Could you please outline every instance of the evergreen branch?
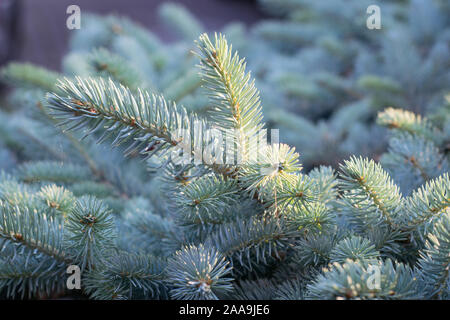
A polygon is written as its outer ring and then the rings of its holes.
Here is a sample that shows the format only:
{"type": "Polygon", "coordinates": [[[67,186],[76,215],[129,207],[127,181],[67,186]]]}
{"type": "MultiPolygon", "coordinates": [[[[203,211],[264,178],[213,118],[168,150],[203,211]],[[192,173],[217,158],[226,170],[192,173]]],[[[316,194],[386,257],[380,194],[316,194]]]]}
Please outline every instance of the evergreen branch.
{"type": "Polygon", "coordinates": [[[72,260],[76,262],[82,270],[86,269],[92,269],[104,259],[103,252],[112,247],[114,239],[116,235],[114,221],[110,211],[98,200],[93,197],[83,197],[77,201],[67,217],[65,224],[65,233],[64,235],[65,247],[70,253],[72,260]]]}
{"type": "Polygon", "coordinates": [[[245,162],[249,155],[249,150],[247,150],[247,139],[259,131],[263,127],[260,101],[259,94],[249,73],[245,73],[246,64],[243,59],[240,59],[237,53],[232,51],[223,35],[215,35],[214,45],[207,35],[203,33],[197,42],[200,53],[200,67],[202,71],[202,76],[210,93],[211,100],[215,109],[212,115],[213,119],[218,127],[224,130],[235,129],[238,131],[237,136],[237,144],[241,151],[245,162]]]}
{"type": "Polygon", "coordinates": [[[162,298],[167,297],[167,289],[164,283],[164,263],[154,256],[149,255],[137,254],[120,251],[108,255],[101,267],[93,271],[89,272],[85,280],[85,291],[94,299],[104,300],[133,299],[141,299],[162,298]]]}
{"type": "Polygon", "coordinates": [[[392,226],[395,226],[398,217],[403,207],[403,200],[398,188],[380,165],[371,160],[361,158],[351,157],[350,160],[346,160],[340,167],[341,171],[339,186],[343,191],[343,197],[344,203],[352,209],[357,222],[362,222],[369,229],[378,225],[383,221],[392,226]]]}
{"type": "Polygon", "coordinates": [[[391,108],[387,108],[382,112],[378,114],[377,123],[392,129],[422,136],[434,142],[435,140],[435,135],[431,126],[428,120],[407,110],[397,109],[391,108]]]}
{"type": "Polygon", "coordinates": [[[196,246],[188,246],[177,252],[173,258],[169,260],[167,269],[168,281],[173,287],[170,292],[171,296],[176,299],[216,300],[222,295],[232,290],[231,282],[233,279],[228,277],[231,272],[228,261],[219,253],[215,249],[202,245],[196,246]]]}
{"type": "MultiPolygon", "coordinates": [[[[370,90],[382,94],[397,94],[401,93],[401,85],[397,82],[388,77],[382,77],[371,75],[367,75],[362,77],[358,80],[358,86],[359,86],[367,90],[370,90]]],[[[380,121],[386,125],[385,121],[389,121],[390,125],[388,126],[392,128],[399,122],[388,120],[389,114],[395,113],[394,108],[389,108],[379,115],[380,121]]]]}
{"type": "Polygon", "coordinates": [[[76,78],[76,83],[67,80],[60,82],[58,86],[64,93],[65,97],[53,93],[47,96],[50,108],[54,109],[54,117],[65,119],[71,116],[70,120],[78,120],[77,126],[82,125],[90,125],[92,130],[87,134],[92,134],[101,124],[108,129],[107,134],[111,131],[121,131],[114,144],[118,144],[134,137],[139,146],[146,146],[139,151],[148,152],[154,149],[163,149],[168,144],[175,146],[180,143],[170,134],[178,128],[189,129],[191,121],[185,110],[167,102],[160,96],[151,95],[144,91],[140,91],[136,97],[124,86],[115,84],[112,80],[106,81],[102,79],[86,79],[76,78]]]}
{"type": "Polygon", "coordinates": [[[302,239],[297,243],[295,247],[296,251],[293,259],[296,264],[304,269],[311,267],[317,268],[318,266],[322,266],[327,264],[330,260],[331,253],[338,241],[342,238],[342,234],[315,233],[311,233],[306,235],[306,237],[302,239]]]}
{"type": "Polygon", "coordinates": [[[314,299],[336,299],[338,300],[351,299],[414,299],[418,297],[414,290],[417,282],[411,269],[407,266],[403,264],[393,262],[389,260],[372,263],[348,260],[344,264],[335,263],[318,276],[314,283],[308,285],[308,296],[314,299]],[[374,269],[379,271],[379,281],[378,285],[374,275],[374,269]]]}
{"type": "MultiPolygon", "coordinates": [[[[80,142],[76,139],[69,133],[62,130],[59,130],[62,134],[66,136],[72,144],[77,150],[87,163],[89,167],[94,174],[98,176],[100,175],[100,172],[97,167],[94,161],[86,151],[84,147],[80,144],[80,142]]],[[[41,111],[43,115],[44,115],[55,125],[57,124],[56,120],[50,115],[49,115],[47,111],[42,104],[43,103],[38,102],[37,105],[38,107],[41,111]]]]}
{"type": "MultiPolygon", "coordinates": [[[[207,132],[206,123],[195,115],[189,115],[185,109],[167,101],[161,96],[151,95],[145,91],[138,90],[138,94],[134,95],[130,90],[121,85],[116,85],[112,80],[106,81],[102,79],[86,79],[76,78],[76,83],[69,80],[61,81],[58,86],[65,96],[60,96],[56,94],[47,94],[48,106],[55,111],[52,115],[57,119],[67,119],[59,124],[64,127],[69,123],[75,122],[68,130],[78,129],[84,127],[88,127],[86,135],[90,135],[102,128],[104,129],[99,142],[106,140],[110,136],[115,135],[115,140],[111,143],[115,146],[128,143],[125,154],[139,153],[148,158],[156,154],[161,158],[171,149],[176,147],[180,150],[189,150],[194,157],[195,143],[201,143],[197,141],[184,141],[181,135],[183,131],[187,131],[193,137],[197,136],[198,132],[194,131],[195,126],[201,132],[207,132]]],[[[233,175],[233,170],[224,165],[218,164],[212,159],[211,164],[206,164],[210,169],[226,176],[233,175]]]]}
{"type": "Polygon", "coordinates": [[[60,124],[64,125],[70,122],[76,122],[71,128],[88,126],[90,128],[86,135],[92,134],[101,127],[106,129],[98,141],[103,141],[111,135],[117,135],[112,144],[116,146],[131,140],[125,153],[129,154],[137,152],[149,157],[158,152],[161,155],[170,148],[177,146],[181,148],[185,147],[193,151],[192,145],[178,137],[176,133],[184,129],[190,133],[194,123],[198,123],[202,128],[206,125],[194,115],[189,116],[184,108],[179,108],[173,103],[169,103],[161,96],[151,95],[147,92],[141,91],[135,96],[124,85],[117,86],[112,80],[106,81],[102,79],[84,79],[78,78],[75,83],[68,80],[59,84],[66,97],[51,94],[47,97],[50,108],[54,109],[54,117],[60,119],[70,119],[60,124]]]}
{"type": "Polygon", "coordinates": [[[299,178],[295,175],[303,168],[299,162],[299,154],[292,148],[285,144],[272,144],[265,147],[260,153],[261,157],[246,164],[239,173],[240,182],[250,194],[251,198],[256,196],[261,200],[273,200],[277,196],[275,195],[277,188],[282,189],[282,184],[296,184],[299,178]]]}
{"type": "Polygon", "coordinates": [[[55,185],[46,185],[48,186],[43,186],[37,194],[37,198],[45,204],[48,208],[53,216],[60,216],[65,217],[69,213],[73,206],[75,199],[74,195],[68,190],[63,187],[59,187],[55,185]]]}
{"type": "MultiPolygon", "coordinates": [[[[107,178],[102,170],[99,169],[95,161],[79,141],[72,135],[68,132],[64,130],[59,130],[63,135],[67,137],[67,138],[87,163],[91,172],[105,185],[111,185],[111,182],[107,178]]],[[[56,120],[52,117],[39,101],[38,106],[41,111],[54,125],[58,124],[56,120]]]]}
{"type": "Polygon", "coordinates": [[[379,256],[379,252],[375,248],[375,247],[368,239],[362,238],[358,236],[351,236],[353,237],[346,238],[337,243],[336,247],[332,251],[330,254],[330,262],[332,263],[337,262],[342,264],[348,259],[355,261],[361,260],[372,261],[376,260],[379,256]]]}
{"type": "Polygon", "coordinates": [[[338,183],[336,179],[336,175],[333,168],[324,166],[320,166],[319,168],[313,168],[308,175],[312,180],[312,184],[313,192],[319,202],[327,203],[331,202],[335,200],[337,196],[337,187],[338,183]]]}
{"type": "Polygon", "coordinates": [[[410,135],[406,135],[401,137],[391,139],[389,152],[392,154],[397,154],[403,158],[403,162],[407,162],[417,170],[424,182],[428,181],[432,175],[427,172],[431,167],[437,168],[442,162],[442,157],[439,153],[439,150],[430,142],[423,139],[414,137],[410,135]],[[430,164],[429,161],[433,161],[435,165],[430,164]],[[427,156],[427,158],[423,157],[427,156]]]}
{"type": "Polygon", "coordinates": [[[332,230],[333,230],[336,225],[336,217],[333,211],[320,202],[313,202],[298,206],[289,207],[285,215],[287,223],[303,234],[318,234],[332,230]]]}
{"type": "Polygon", "coordinates": [[[420,186],[429,180],[437,177],[444,172],[449,170],[445,159],[433,142],[420,136],[413,136],[406,133],[402,133],[390,139],[389,144],[389,152],[384,154],[380,160],[383,165],[391,174],[395,181],[399,181],[402,190],[405,194],[409,194],[413,190],[420,186]]]}
{"type": "Polygon", "coordinates": [[[429,225],[432,221],[434,219],[450,211],[450,178],[448,172],[439,177],[426,183],[424,186],[413,192],[411,196],[407,198],[406,205],[406,213],[404,216],[406,226],[411,227],[416,227],[424,224],[429,225]]]}
{"type": "Polygon", "coordinates": [[[135,67],[129,63],[126,59],[103,48],[93,51],[87,58],[87,62],[92,69],[91,75],[103,77],[107,79],[110,78],[134,91],[148,87],[143,78],[135,67]]]}
{"type": "Polygon", "coordinates": [[[281,213],[286,209],[289,211],[293,208],[300,208],[309,204],[310,204],[318,199],[313,191],[313,184],[312,179],[305,175],[299,174],[294,176],[293,179],[288,179],[281,182],[278,189],[280,189],[276,195],[276,199],[274,198],[269,201],[269,204],[274,204],[281,213]]]}
{"type": "Polygon", "coordinates": [[[297,236],[296,232],[289,229],[281,219],[277,219],[253,216],[248,219],[239,219],[235,222],[223,225],[218,231],[214,233],[206,240],[206,244],[216,248],[228,257],[232,258],[234,266],[239,265],[243,267],[248,271],[251,271],[259,265],[266,265],[275,259],[281,259],[281,251],[286,250],[293,238],[297,236]]]}
{"type": "Polygon", "coordinates": [[[275,294],[275,300],[294,300],[296,301],[305,299],[305,295],[306,287],[305,281],[301,279],[295,279],[293,280],[288,280],[284,282],[276,288],[275,294]]]}
{"type": "Polygon", "coordinates": [[[214,226],[220,225],[231,221],[237,214],[233,212],[239,201],[239,189],[236,180],[232,179],[225,180],[221,177],[211,176],[203,176],[192,182],[177,192],[175,200],[178,211],[177,223],[182,226],[186,226],[198,231],[199,235],[204,233],[208,234],[214,226]]]}
{"type": "Polygon", "coordinates": [[[33,194],[33,190],[27,185],[21,183],[15,179],[7,175],[3,176],[0,176],[0,194],[0,200],[2,200],[13,207],[17,206],[21,209],[28,209],[35,210],[37,205],[36,200],[33,194]]]}
{"type": "Polygon", "coordinates": [[[168,256],[174,253],[179,248],[184,236],[183,232],[175,225],[172,219],[164,217],[154,213],[154,209],[139,200],[135,198],[131,203],[131,208],[126,208],[123,215],[124,219],[122,225],[130,229],[125,229],[129,235],[121,237],[126,247],[139,250],[146,252],[151,252],[160,256],[168,256]]]}
{"type": "Polygon", "coordinates": [[[84,195],[91,195],[101,199],[113,195],[117,195],[118,197],[117,191],[112,188],[111,185],[107,184],[90,181],[84,181],[82,182],[77,182],[71,185],[69,188],[76,197],[80,197],[84,195]]]}
{"type": "Polygon", "coordinates": [[[4,292],[7,298],[15,298],[19,297],[23,299],[26,298],[30,299],[34,296],[46,294],[49,297],[56,293],[65,291],[65,279],[66,265],[59,263],[55,264],[55,260],[50,257],[43,257],[39,258],[33,257],[30,258],[25,255],[17,255],[13,258],[0,258],[0,291],[4,292]]]}
{"type": "Polygon", "coordinates": [[[6,67],[2,69],[0,76],[4,81],[16,86],[32,88],[39,88],[45,91],[50,91],[54,92],[57,91],[56,84],[58,78],[62,78],[60,74],[48,70],[28,63],[9,63],[6,67]]]}
{"type": "Polygon", "coordinates": [[[0,249],[8,246],[15,251],[21,248],[27,248],[30,252],[36,250],[52,258],[59,263],[70,263],[73,261],[68,258],[63,250],[62,243],[62,227],[59,221],[43,214],[37,214],[26,209],[21,209],[17,206],[14,207],[4,202],[0,201],[0,249]]]}
{"type": "Polygon", "coordinates": [[[75,164],[46,161],[36,161],[34,162],[30,162],[23,164],[19,167],[17,176],[22,181],[27,183],[42,182],[69,183],[78,182],[90,179],[90,171],[84,167],[75,164]]]}
{"type": "Polygon", "coordinates": [[[67,156],[62,152],[58,150],[53,148],[42,140],[37,137],[32,133],[24,128],[17,128],[18,132],[26,137],[28,141],[40,146],[44,149],[46,153],[51,154],[53,158],[59,161],[63,161],[67,160],[67,156]]]}
{"type": "Polygon", "coordinates": [[[426,243],[426,247],[420,252],[421,258],[418,262],[419,269],[420,271],[421,291],[426,299],[438,298],[443,299],[449,299],[450,295],[450,225],[450,214],[447,212],[436,221],[433,227],[433,231],[428,235],[428,239],[426,243]]]}
{"type": "MultiPolygon", "coordinates": [[[[6,81],[21,87],[39,88],[46,91],[58,92],[57,83],[58,78],[63,76],[59,74],[30,64],[20,64],[12,63],[2,70],[2,74],[6,81]]],[[[93,171],[93,172],[97,172],[96,168],[89,156],[76,140],[68,133],[64,133],[85,159],[93,171]]],[[[33,136],[30,137],[37,141],[36,142],[40,143],[50,151],[57,158],[62,158],[61,154],[56,152],[45,144],[42,144],[41,141],[33,136]]],[[[37,105],[41,111],[50,121],[54,122],[54,120],[48,115],[40,101],[37,105]]],[[[30,136],[26,130],[20,129],[25,134],[30,136]]]]}

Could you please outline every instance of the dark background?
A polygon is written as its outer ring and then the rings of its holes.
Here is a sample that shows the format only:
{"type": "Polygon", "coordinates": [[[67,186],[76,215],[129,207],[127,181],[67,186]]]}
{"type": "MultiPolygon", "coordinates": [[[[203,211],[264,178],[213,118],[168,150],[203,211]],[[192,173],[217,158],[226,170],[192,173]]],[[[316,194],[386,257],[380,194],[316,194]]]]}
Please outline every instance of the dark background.
{"type": "MultiPolygon", "coordinates": [[[[158,16],[157,7],[164,2],[170,2],[165,0],[0,0],[0,52],[0,65],[9,60],[16,60],[24,62],[31,62],[55,70],[59,70],[62,58],[67,51],[68,40],[72,31],[67,29],[66,20],[69,15],[65,11],[70,4],[77,4],[81,10],[81,25],[83,21],[83,12],[92,12],[100,14],[109,14],[113,13],[126,16],[148,28],[165,41],[173,41],[176,37],[158,16]]],[[[209,31],[221,29],[226,23],[233,21],[240,21],[249,26],[264,17],[255,0],[171,0],[183,4],[198,18],[209,31]]]]}

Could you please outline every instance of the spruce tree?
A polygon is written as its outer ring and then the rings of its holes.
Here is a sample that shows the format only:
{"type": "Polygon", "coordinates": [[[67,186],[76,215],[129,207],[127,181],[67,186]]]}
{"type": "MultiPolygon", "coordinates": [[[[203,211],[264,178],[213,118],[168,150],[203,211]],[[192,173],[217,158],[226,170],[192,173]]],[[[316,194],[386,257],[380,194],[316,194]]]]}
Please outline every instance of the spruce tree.
{"type": "MultiPolygon", "coordinates": [[[[0,112],[0,251],[0,294],[8,298],[58,297],[71,294],[66,285],[68,266],[80,267],[82,294],[94,299],[448,299],[450,254],[449,97],[437,107],[431,106],[442,92],[441,83],[418,93],[432,110],[426,116],[399,108],[384,108],[386,100],[404,103],[410,98],[403,82],[366,74],[356,80],[341,73],[354,64],[353,52],[340,52],[333,44],[348,32],[356,42],[347,47],[364,55],[373,35],[367,29],[354,35],[352,26],[334,29],[335,39],[314,40],[317,34],[325,35],[314,16],[300,17],[305,11],[286,8],[304,8],[327,15],[326,7],[299,0],[281,1],[264,0],[264,7],[286,18],[280,22],[265,22],[256,27],[254,38],[246,45],[239,25],[226,26],[223,34],[197,36],[203,27],[182,7],[166,4],[160,12],[185,38],[175,46],[163,44],[151,33],[127,19],[114,16],[85,18],[87,33],[78,33],[71,39],[72,52],[63,60],[64,75],[29,64],[11,63],[2,70],[2,79],[16,88],[9,97],[9,105],[22,106],[17,110],[0,112]],[[294,128],[298,139],[314,141],[321,129],[349,139],[348,143],[339,140],[339,148],[350,150],[360,143],[347,124],[352,123],[357,133],[388,128],[388,148],[377,162],[361,153],[346,156],[337,166],[318,165],[324,156],[301,142],[299,149],[284,143],[251,144],[254,138],[269,127],[294,128]],[[342,59],[335,74],[315,74],[311,79],[286,68],[273,68],[265,79],[261,70],[247,68],[246,62],[226,39],[228,33],[239,49],[255,58],[248,65],[259,65],[256,49],[272,48],[263,58],[274,57],[274,64],[282,65],[283,59],[293,59],[298,43],[342,59]],[[290,110],[264,106],[275,98],[289,102],[288,86],[297,80],[306,85],[292,87],[292,93],[301,88],[300,101],[338,90],[335,103],[339,106],[326,123],[316,123],[290,110]],[[232,162],[224,161],[226,154],[200,151],[203,161],[182,163],[173,160],[182,151],[196,160],[198,144],[223,147],[226,143],[211,133],[232,134],[235,153],[232,162]],[[281,33],[289,46],[276,47],[281,33]],[[303,152],[308,153],[308,165],[303,164],[303,152]],[[355,84],[368,91],[353,91],[355,84]],[[310,34],[294,34],[306,24],[302,31],[310,34]],[[192,139],[181,135],[183,129],[192,139]]],[[[392,25],[396,27],[395,15],[411,8],[396,2],[392,6],[392,25]]],[[[420,38],[413,41],[435,41],[438,53],[440,39],[420,38]]],[[[319,100],[321,116],[330,111],[319,100]]],[[[349,2],[359,9],[356,1],[349,2]]]]}

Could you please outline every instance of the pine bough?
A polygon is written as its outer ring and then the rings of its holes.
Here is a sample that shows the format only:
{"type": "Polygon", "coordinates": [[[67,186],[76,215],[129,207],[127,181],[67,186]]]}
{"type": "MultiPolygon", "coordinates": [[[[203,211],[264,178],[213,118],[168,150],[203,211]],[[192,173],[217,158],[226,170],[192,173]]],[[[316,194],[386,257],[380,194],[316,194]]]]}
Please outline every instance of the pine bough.
{"type": "MultiPolygon", "coordinates": [[[[34,78],[23,80],[49,92],[39,105],[47,122],[57,125],[57,134],[66,136],[76,149],[72,161],[34,161],[23,164],[12,175],[4,173],[0,176],[0,292],[6,297],[55,297],[70,293],[66,286],[67,266],[78,265],[82,273],[82,293],[95,299],[450,299],[450,182],[445,134],[430,121],[406,111],[390,108],[379,115],[378,123],[391,128],[390,150],[382,157],[381,164],[367,158],[352,156],[341,164],[337,172],[330,167],[321,166],[308,173],[303,173],[298,152],[283,143],[266,145],[258,161],[252,160],[248,139],[265,127],[258,92],[244,62],[220,34],[210,39],[205,33],[197,41],[201,77],[213,108],[209,117],[198,116],[160,95],[152,93],[151,83],[136,83],[137,77],[122,76],[125,69],[108,67],[119,63],[103,51],[95,52],[91,61],[100,77],[81,77],[60,79],[54,86],[55,75],[36,70],[34,78]],[[233,164],[176,164],[170,156],[174,148],[194,147],[194,142],[182,139],[174,133],[180,128],[192,133],[196,125],[205,132],[211,128],[236,131],[235,145],[243,161],[233,164]],[[94,141],[107,141],[130,158],[142,158],[152,178],[144,184],[124,183],[131,176],[147,175],[112,155],[105,161],[101,151],[89,146],[94,141]],[[396,182],[406,184],[401,190],[396,182]],[[405,183],[404,176],[414,180],[405,183]]],[[[12,66],[6,73],[20,72],[20,66],[12,66]]]]}

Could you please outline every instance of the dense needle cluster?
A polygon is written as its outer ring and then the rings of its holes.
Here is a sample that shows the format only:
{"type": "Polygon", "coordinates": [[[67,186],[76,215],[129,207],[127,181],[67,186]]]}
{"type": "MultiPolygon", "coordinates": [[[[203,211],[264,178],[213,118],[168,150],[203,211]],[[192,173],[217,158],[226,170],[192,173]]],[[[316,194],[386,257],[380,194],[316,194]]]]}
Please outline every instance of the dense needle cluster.
{"type": "MultiPolygon", "coordinates": [[[[82,271],[81,294],[95,299],[450,299],[450,253],[449,98],[428,117],[397,108],[380,109],[376,117],[377,127],[388,127],[388,149],[376,161],[361,155],[348,156],[335,167],[323,165],[311,168],[313,153],[308,149],[309,165],[302,164],[302,149],[282,143],[269,143],[256,150],[248,144],[255,134],[278,123],[273,108],[266,109],[246,64],[222,34],[200,35],[194,57],[186,48],[164,46],[150,33],[125,19],[108,16],[102,20],[87,19],[88,34],[74,36],[72,43],[74,50],[64,61],[65,76],[26,64],[11,64],[2,70],[2,79],[17,87],[8,100],[25,107],[15,112],[0,112],[0,159],[3,170],[0,174],[0,295],[7,298],[58,297],[72,294],[66,287],[67,266],[78,265],[82,271]],[[194,151],[198,140],[182,140],[176,130],[183,129],[195,136],[199,127],[203,133],[212,128],[235,131],[234,145],[241,161],[233,163],[174,163],[173,150],[185,146],[194,151]],[[104,48],[86,52],[91,44],[101,44],[104,48]],[[191,59],[198,59],[197,72],[192,68],[191,59]],[[267,109],[269,122],[265,123],[262,116],[267,109]]],[[[374,104],[382,105],[380,93],[390,91],[402,103],[402,85],[367,77],[362,82],[374,90],[360,101],[354,101],[347,111],[331,116],[329,126],[343,131],[343,124],[333,120],[363,109],[363,118],[370,119],[374,104]]],[[[179,25],[186,40],[196,38],[201,27],[181,7],[170,5],[161,10],[164,17],[179,25]]],[[[280,31],[295,48],[290,31],[302,20],[291,13],[289,25],[260,26],[259,33],[269,38],[280,31]]],[[[286,16],[285,7],[304,8],[309,6],[303,1],[265,1],[264,6],[286,16]]],[[[352,87],[346,85],[346,78],[332,80],[329,76],[312,80],[309,89],[324,81],[345,93],[347,103],[352,87]]],[[[273,73],[270,81],[290,82],[276,77],[301,77],[294,74],[273,73]]],[[[205,134],[199,140],[203,143],[222,143],[205,134]]],[[[260,77],[261,70],[255,70],[264,90],[271,91],[260,77]]],[[[357,34],[361,41],[369,41],[370,33],[357,34]]],[[[309,121],[297,119],[302,128],[306,130],[309,121]]],[[[359,119],[350,118],[360,130],[359,119]]],[[[308,9],[326,13],[321,7],[308,9]]]]}

